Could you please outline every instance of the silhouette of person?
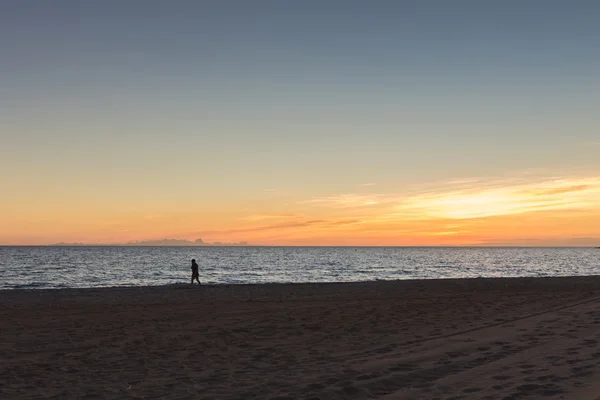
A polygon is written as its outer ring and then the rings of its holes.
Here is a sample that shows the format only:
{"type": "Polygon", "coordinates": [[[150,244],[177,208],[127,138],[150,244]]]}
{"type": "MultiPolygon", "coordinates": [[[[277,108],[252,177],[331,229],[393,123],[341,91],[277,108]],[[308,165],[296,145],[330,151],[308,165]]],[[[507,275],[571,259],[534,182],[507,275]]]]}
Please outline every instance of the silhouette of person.
{"type": "Polygon", "coordinates": [[[199,280],[199,269],[198,264],[197,264],[195,259],[192,259],[191,262],[191,269],[192,271],[191,284],[193,284],[195,278],[199,285],[200,284],[202,283],[199,280]]]}

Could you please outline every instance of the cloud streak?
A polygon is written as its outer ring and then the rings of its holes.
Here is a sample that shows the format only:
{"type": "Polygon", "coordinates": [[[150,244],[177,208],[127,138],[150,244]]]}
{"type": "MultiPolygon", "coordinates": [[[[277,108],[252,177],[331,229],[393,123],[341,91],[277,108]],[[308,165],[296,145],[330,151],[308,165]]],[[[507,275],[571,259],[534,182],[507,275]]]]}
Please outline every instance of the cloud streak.
{"type": "Polygon", "coordinates": [[[374,218],[380,220],[411,219],[467,219],[517,214],[540,211],[587,209],[600,206],[600,177],[590,177],[586,178],[570,178],[552,179],[524,182],[522,178],[516,179],[479,179],[455,180],[440,187],[421,192],[395,195],[383,194],[364,195],[360,194],[342,194],[312,199],[304,202],[306,204],[334,209],[358,210],[377,206],[378,210],[374,213],[374,218]]]}
{"type": "Polygon", "coordinates": [[[518,214],[529,212],[561,210],[578,209],[596,207],[600,204],[600,178],[584,178],[574,179],[570,178],[514,185],[492,187],[474,188],[467,191],[461,190],[456,191],[448,190],[433,194],[412,196],[405,199],[398,205],[398,210],[407,210],[429,218],[465,219],[518,214]]]}
{"type": "Polygon", "coordinates": [[[335,220],[319,219],[301,220],[300,220],[251,227],[245,228],[238,228],[214,231],[204,231],[187,233],[183,236],[204,235],[241,234],[274,231],[278,231],[280,232],[315,227],[321,229],[331,228],[357,224],[361,223],[363,221],[356,219],[343,219],[335,220]]]}
{"type": "Polygon", "coordinates": [[[241,220],[250,221],[276,220],[279,219],[291,219],[302,218],[304,214],[292,213],[282,213],[278,214],[255,214],[247,216],[241,218],[241,220]]]}
{"type": "Polygon", "coordinates": [[[306,204],[321,207],[341,209],[354,209],[365,208],[384,205],[395,201],[395,198],[387,195],[376,194],[372,195],[358,194],[353,193],[351,194],[343,194],[321,197],[316,197],[309,200],[301,201],[300,204],[306,204]]]}
{"type": "Polygon", "coordinates": [[[538,237],[542,241],[556,237],[597,236],[597,222],[600,217],[600,177],[537,177],[533,175],[519,175],[499,178],[471,178],[431,185],[426,189],[403,193],[344,193],[301,200],[289,205],[289,212],[277,213],[258,213],[239,218],[248,226],[236,226],[226,229],[189,233],[190,237],[205,237],[211,241],[248,241],[255,244],[267,243],[280,244],[355,244],[378,245],[451,245],[489,243],[511,243],[521,237],[538,237]]]}

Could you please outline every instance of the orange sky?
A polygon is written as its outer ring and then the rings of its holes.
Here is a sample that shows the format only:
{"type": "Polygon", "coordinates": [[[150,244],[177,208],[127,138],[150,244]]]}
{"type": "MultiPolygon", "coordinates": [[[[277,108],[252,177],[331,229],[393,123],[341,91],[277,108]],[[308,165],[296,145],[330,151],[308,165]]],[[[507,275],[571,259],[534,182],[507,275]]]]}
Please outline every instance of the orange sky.
{"type": "Polygon", "coordinates": [[[324,6],[319,2],[267,2],[259,7],[223,2],[146,2],[144,7],[109,0],[90,2],[74,7],[65,2],[11,2],[10,12],[0,12],[0,45],[3,63],[0,69],[0,245],[50,244],[59,242],[114,243],[172,238],[213,242],[246,242],[263,245],[600,245],[600,68],[598,2],[551,2],[546,8],[530,2],[439,2],[438,7],[425,2],[382,2],[375,8],[370,2],[324,6]]]}
{"type": "Polygon", "coordinates": [[[125,204],[121,207],[84,204],[61,208],[54,204],[45,207],[36,200],[32,204],[25,201],[10,214],[0,208],[3,223],[0,239],[4,244],[47,244],[59,242],[110,243],[171,238],[193,240],[200,238],[207,242],[245,242],[260,245],[600,245],[600,177],[589,176],[573,177],[544,177],[528,174],[516,174],[511,177],[458,179],[437,184],[414,186],[403,192],[394,193],[380,191],[375,183],[357,184],[354,191],[322,196],[302,197],[297,194],[269,190],[250,198],[194,205],[194,200],[179,207],[153,204],[146,209],[125,204]]]}

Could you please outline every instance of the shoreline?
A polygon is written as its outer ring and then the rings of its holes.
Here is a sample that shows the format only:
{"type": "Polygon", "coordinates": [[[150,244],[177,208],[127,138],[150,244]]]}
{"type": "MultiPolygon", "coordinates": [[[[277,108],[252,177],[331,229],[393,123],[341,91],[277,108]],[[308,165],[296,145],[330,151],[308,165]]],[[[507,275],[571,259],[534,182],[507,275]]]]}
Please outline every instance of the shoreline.
{"type": "Polygon", "coordinates": [[[570,277],[477,278],[316,283],[205,285],[180,284],[159,286],[56,289],[8,289],[0,291],[0,398],[118,398],[297,399],[428,399],[458,397],[466,399],[535,397],[587,399],[597,395],[595,384],[600,376],[600,276],[570,277]]]}
{"type": "MultiPolygon", "coordinates": [[[[524,280],[554,281],[561,280],[571,280],[577,282],[581,280],[591,281],[597,281],[600,285],[600,273],[597,275],[574,275],[544,276],[496,276],[492,277],[488,276],[456,278],[429,278],[417,279],[413,278],[403,279],[382,279],[358,281],[329,281],[307,282],[270,282],[248,283],[203,283],[199,286],[212,288],[225,287],[251,287],[274,286],[293,286],[348,285],[381,284],[391,283],[396,284],[405,284],[409,286],[413,284],[428,283],[446,283],[450,284],[460,282],[470,281],[477,282],[492,282],[507,281],[504,283],[516,282],[524,280]]],[[[146,285],[100,286],[88,287],[56,287],[52,288],[34,287],[0,288],[0,293],[15,291],[58,291],[81,290],[100,290],[123,289],[178,288],[192,286],[189,282],[181,280],[181,282],[168,284],[146,285]]],[[[197,287],[197,282],[193,284],[197,287]]]]}

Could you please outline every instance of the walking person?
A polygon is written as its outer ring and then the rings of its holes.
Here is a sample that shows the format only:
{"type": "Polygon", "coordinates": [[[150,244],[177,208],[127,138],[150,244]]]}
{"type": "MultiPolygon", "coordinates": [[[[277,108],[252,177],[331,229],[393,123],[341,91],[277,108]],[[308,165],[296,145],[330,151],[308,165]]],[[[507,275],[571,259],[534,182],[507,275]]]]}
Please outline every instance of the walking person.
{"type": "Polygon", "coordinates": [[[197,284],[201,284],[201,282],[199,280],[199,269],[198,264],[197,264],[195,259],[192,259],[191,262],[191,268],[192,272],[191,283],[192,285],[194,283],[194,279],[199,283],[197,284]]]}

